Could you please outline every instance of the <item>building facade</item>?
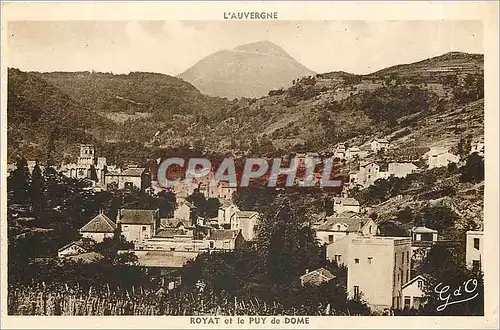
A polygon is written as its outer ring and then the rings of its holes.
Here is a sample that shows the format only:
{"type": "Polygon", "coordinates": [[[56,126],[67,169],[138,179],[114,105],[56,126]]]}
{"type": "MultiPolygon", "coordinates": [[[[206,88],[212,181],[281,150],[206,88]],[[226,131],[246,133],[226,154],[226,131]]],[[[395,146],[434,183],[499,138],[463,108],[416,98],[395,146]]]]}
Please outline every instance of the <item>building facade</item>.
{"type": "Polygon", "coordinates": [[[134,209],[119,209],[117,217],[117,225],[119,225],[121,233],[127,241],[137,244],[154,236],[160,224],[159,209],[154,210],[134,209]]]}
{"type": "Polygon", "coordinates": [[[474,268],[482,270],[482,263],[483,248],[484,242],[483,231],[466,231],[466,264],[468,268],[474,268]]]}
{"type": "Polygon", "coordinates": [[[358,236],[351,241],[348,247],[347,259],[348,277],[348,295],[352,298],[361,294],[373,310],[382,310],[386,308],[403,309],[403,297],[402,288],[403,284],[409,281],[411,268],[411,242],[410,238],[398,237],[366,237],[358,236]]]}

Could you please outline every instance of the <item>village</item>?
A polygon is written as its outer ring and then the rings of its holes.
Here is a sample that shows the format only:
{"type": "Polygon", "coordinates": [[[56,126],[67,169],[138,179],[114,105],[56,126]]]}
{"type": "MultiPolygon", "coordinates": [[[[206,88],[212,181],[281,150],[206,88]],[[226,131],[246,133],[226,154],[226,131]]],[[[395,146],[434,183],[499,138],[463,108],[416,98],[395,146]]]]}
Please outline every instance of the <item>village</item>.
{"type": "MultiPolygon", "coordinates": [[[[368,216],[367,210],[356,199],[347,196],[353,187],[366,188],[374,184],[376,180],[392,177],[402,178],[423,170],[410,161],[393,161],[384,165],[385,169],[377,161],[377,156],[388,152],[392,147],[387,139],[375,139],[361,147],[338,144],[330,156],[344,162],[348,165],[354,162],[360,166],[355,170],[351,170],[340,194],[333,198],[332,209],[313,218],[310,224],[315,233],[317,242],[323,247],[325,259],[347,267],[347,289],[350,297],[356,297],[361,293],[371,308],[377,310],[419,308],[424,302],[426,274],[411,276],[412,262],[419,262],[434,244],[448,244],[439,238],[437,230],[423,226],[413,227],[409,237],[393,237],[381,236],[377,223],[368,216]]],[[[102,210],[88,221],[79,231],[81,239],[62,245],[54,257],[91,262],[103,257],[93,251],[92,246],[118,234],[134,245],[131,250],[120,252],[132,252],[136,257],[140,266],[155,270],[179,269],[202,253],[233,251],[255,240],[262,215],[258,212],[238,208],[232,200],[237,188],[221,184],[215,186],[209,185],[210,177],[193,180],[191,186],[181,182],[171,190],[176,196],[177,206],[169,217],[160,217],[159,209],[135,209],[119,208],[116,218],[111,219],[102,210]],[[217,217],[201,217],[196,206],[186,198],[195,192],[200,192],[207,198],[217,198],[220,202],[217,217]]],[[[89,180],[93,191],[134,188],[152,195],[158,194],[162,189],[151,177],[148,169],[134,166],[121,169],[106,163],[106,158],[98,156],[94,145],[81,145],[77,162],[56,167],[58,172],[70,178],[89,180]]],[[[483,231],[468,231],[466,239],[466,264],[471,268],[480,269],[483,246],[483,231]]],[[[426,155],[426,169],[448,166],[459,161],[459,157],[446,150],[430,151],[426,155]]],[[[316,269],[305,269],[300,281],[302,285],[318,285],[329,281],[337,276],[324,268],[316,269]]],[[[478,140],[472,147],[470,153],[484,154],[484,142],[478,140]]],[[[172,290],[181,282],[180,278],[171,276],[167,280],[166,288],[172,290]]],[[[37,162],[29,161],[28,166],[32,171],[37,162]]],[[[296,157],[309,157],[315,154],[301,154],[296,157]]]]}

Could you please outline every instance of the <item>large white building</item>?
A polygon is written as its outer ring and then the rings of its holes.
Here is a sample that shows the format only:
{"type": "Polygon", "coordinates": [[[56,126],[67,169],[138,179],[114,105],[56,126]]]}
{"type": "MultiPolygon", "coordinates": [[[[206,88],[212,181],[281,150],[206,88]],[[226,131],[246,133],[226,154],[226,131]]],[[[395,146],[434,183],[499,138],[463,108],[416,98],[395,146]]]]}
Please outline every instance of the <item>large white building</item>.
{"type": "Polygon", "coordinates": [[[379,310],[390,308],[398,309],[403,308],[403,299],[402,286],[409,281],[411,268],[411,239],[407,237],[393,237],[365,236],[357,234],[347,236],[327,246],[327,257],[347,266],[348,272],[347,289],[349,297],[353,298],[360,295],[369,304],[372,309],[379,310]]]}

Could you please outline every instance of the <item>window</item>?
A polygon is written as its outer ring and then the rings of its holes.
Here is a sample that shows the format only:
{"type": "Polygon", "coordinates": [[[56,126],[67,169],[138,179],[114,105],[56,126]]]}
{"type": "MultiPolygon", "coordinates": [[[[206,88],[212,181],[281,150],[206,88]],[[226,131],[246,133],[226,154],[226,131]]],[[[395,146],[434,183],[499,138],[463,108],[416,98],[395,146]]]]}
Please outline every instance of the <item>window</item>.
{"type": "Polygon", "coordinates": [[[406,279],[405,283],[407,283],[409,280],[409,270],[407,270],[406,275],[406,279]]]}
{"type": "Polygon", "coordinates": [[[170,251],[175,251],[177,249],[173,248],[170,248],[170,251]]]}
{"type": "Polygon", "coordinates": [[[411,306],[410,307],[411,303],[411,297],[409,296],[405,296],[404,299],[404,307],[405,309],[409,309],[411,306]]]}
{"type": "Polygon", "coordinates": [[[417,285],[419,289],[423,289],[423,281],[422,280],[418,280],[417,283],[417,285]]]}
{"type": "Polygon", "coordinates": [[[403,251],[401,257],[403,258],[401,260],[403,265],[404,263],[404,253],[403,251]]]}
{"type": "Polygon", "coordinates": [[[369,234],[372,234],[372,227],[370,224],[369,229],[369,234]]]}
{"type": "Polygon", "coordinates": [[[355,298],[359,297],[360,293],[359,286],[354,286],[354,296],[355,298]]]}
{"type": "Polygon", "coordinates": [[[398,272],[397,279],[398,283],[400,280],[400,275],[398,272]]]}
{"type": "Polygon", "coordinates": [[[478,250],[479,250],[480,240],[479,238],[474,238],[473,245],[474,243],[474,248],[478,250]]]}
{"type": "Polygon", "coordinates": [[[328,238],[329,242],[333,242],[334,240],[334,235],[329,235],[328,238]]]}
{"type": "Polygon", "coordinates": [[[146,231],[147,229],[147,227],[146,226],[142,226],[142,231],[146,231]]]}
{"type": "Polygon", "coordinates": [[[409,263],[409,251],[407,251],[406,254],[406,262],[409,263]]]}
{"type": "Polygon", "coordinates": [[[371,177],[371,175],[368,175],[368,179],[372,178],[371,177]]]}
{"type": "Polygon", "coordinates": [[[368,257],[368,263],[371,264],[372,264],[372,261],[373,257],[368,257]]]}
{"type": "Polygon", "coordinates": [[[359,260],[360,259],[356,258],[354,259],[356,264],[359,264],[359,260]]]}
{"type": "Polygon", "coordinates": [[[480,261],[478,260],[473,260],[473,264],[471,265],[473,265],[473,269],[476,270],[480,269],[480,261]]]}
{"type": "Polygon", "coordinates": [[[214,241],[210,241],[209,244],[209,246],[212,250],[214,247],[214,241]]]}
{"type": "Polygon", "coordinates": [[[341,230],[341,226],[339,223],[337,226],[337,230],[341,231],[339,230],[341,230]]]}

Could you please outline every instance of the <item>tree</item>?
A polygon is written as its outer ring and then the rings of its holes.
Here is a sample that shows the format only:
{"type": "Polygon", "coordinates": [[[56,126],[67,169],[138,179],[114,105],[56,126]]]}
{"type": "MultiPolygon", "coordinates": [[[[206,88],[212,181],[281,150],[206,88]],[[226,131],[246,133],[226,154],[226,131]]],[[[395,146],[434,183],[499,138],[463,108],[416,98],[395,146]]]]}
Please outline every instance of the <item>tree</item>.
{"type": "Polygon", "coordinates": [[[457,217],[453,210],[446,206],[442,205],[438,205],[434,206],[430,205],[426,205],[417,216],[415,220],[415,225],[424,225],[428,227],[436,230],[442,234],[449,234],[446,230],[454,226],[457,219],[457,217]]]}
{"type": "Polygon", "coordinates": [[[286,285],[291,283],[304,273],[305,269],[316,269],[321,263],[321,251],[315,239],[314,232],[308,227],[304,225],[307,222],[300,218],[300,210],[294,209],[290,206],[289,200],[285,197],[280,197],[273,204],[258,226],[257,231],[257,248],[259,253],[265,262],[265,266],[270,283],[278,285],[286,285]]]}
{"type": "Polygon", "coordinates": [[[420,270],[420,274],[426,274],[429,280],[429,284],[425,288],[427,301],[423,313],[429,315],[484,315],[484,290],[483,275],[480,271],[472,269],[468,269],[465,264],[465,256],[462,249],[458,248],[448,247],[441,245],[434,245],[428,253],[421,265],[420,270]],[[479,295],[475,298],[462,304],[450,304],[443,310],[437,310],[445,301],[439,298],[446,298],[449,294],[449,304],[455,300],[462,300],[475,294],[479,295]],[[448,285],[449,289],[441,294],[436,293],[435,291],[445,290],[448,285]],[[461,296],[456,296],[455,292],[460,289],[461,296]],[[468,289],[471,293],[466,292],[465,287],[466,283],[468,289]]]}
{"type": "Polygon", "coordinates": [[[467,157],[466,165],[460,168],[461,178],[460,176],[461,181],[466,182],[472,182],[474,183],[484,181],[484,159],[475,152],[467,157]]]}
{"type": "Polygon", "coordinates": [[[29,189],[31,177],[29,171],[27,162],[25,158],[22,157],[18,159],[16,164],[16,168],[10,175],[8,179],[8,190],[12,192],[13,203],[27,203],[29,199],[29,189]]]}

